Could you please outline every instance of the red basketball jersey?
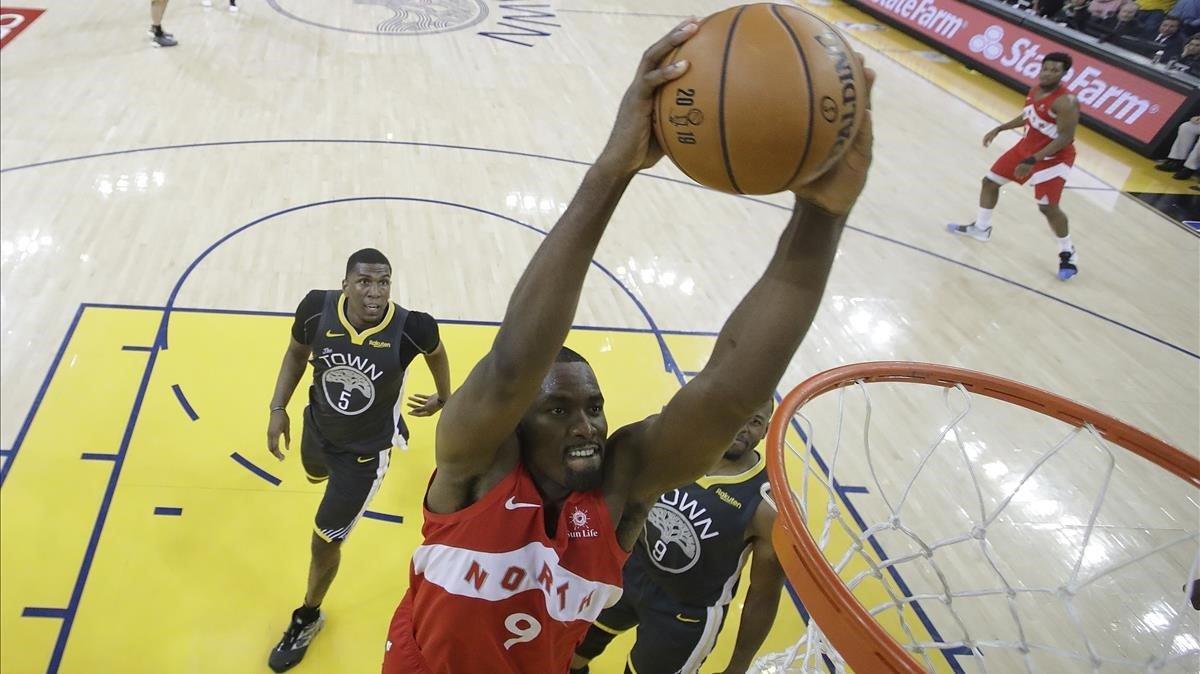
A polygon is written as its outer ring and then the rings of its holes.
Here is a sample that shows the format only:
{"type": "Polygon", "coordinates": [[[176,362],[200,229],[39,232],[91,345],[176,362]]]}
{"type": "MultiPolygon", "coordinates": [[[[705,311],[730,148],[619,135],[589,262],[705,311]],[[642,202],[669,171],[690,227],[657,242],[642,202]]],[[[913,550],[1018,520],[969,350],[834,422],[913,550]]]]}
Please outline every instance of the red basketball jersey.
{"type": "Polygon", "coordinates": [[[1061,96],[1069,94],[1064,87],[1060,86],[1043,97],[1035,100],[1035,95],[1040,92],[1040,88],[1036,87],[1032,88],[1027,96],[1023,113],[1025,120],[1025,137],[1022,143],[1023,147],[1031,153],[1047,146],[1058,136],[1057,117],[1051,108],[1054,102],[1061,96]]]}
{"type": "Polygon", "coordinates": [[[524,465],[520,463],[478,502],[451,515],[424,511],[423,542],[412,555],[409,589],[393,616],[383,667],[384,674],[449,673],[566,673],[575,648],[600,611],[617,602],[621,595],[622,568],[628,554],[620,547],[601,490],[569,494],[559,514],[554,538],[547,535],[541,497],[524,465]]]}

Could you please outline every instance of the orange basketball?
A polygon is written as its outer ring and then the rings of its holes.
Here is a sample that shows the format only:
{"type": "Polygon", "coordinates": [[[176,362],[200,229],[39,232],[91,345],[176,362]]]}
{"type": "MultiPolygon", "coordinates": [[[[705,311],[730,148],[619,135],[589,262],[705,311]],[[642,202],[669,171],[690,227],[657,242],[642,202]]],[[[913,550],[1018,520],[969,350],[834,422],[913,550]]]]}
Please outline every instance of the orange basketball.
{"type": "Polygon", "coordinates": [[[701,184],[724,192],[751,194],[779,193],[798,180],[805,183],[819,176],[843,155],[865,114],[866,79],[845,38],[829,23],[795,6],[763,3],[730,8],[707,17],[695,35],[666,58],[664,64],[685,58],[691,65],[682,77],[660,88],[655,103],[655,134],[664,151],[683,172],[701,184]]]}

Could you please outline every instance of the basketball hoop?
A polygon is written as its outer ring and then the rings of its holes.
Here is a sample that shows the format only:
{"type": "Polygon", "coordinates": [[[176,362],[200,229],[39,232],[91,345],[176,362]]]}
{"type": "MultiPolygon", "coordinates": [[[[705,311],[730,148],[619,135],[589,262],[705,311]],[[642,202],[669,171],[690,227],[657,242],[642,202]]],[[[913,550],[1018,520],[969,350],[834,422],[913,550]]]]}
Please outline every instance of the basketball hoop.
{"type": "MultiPolygon", "coordinates": [[[[772,419],[768,435],[768,471],[779,512],[772,538],[783,568],[810,618],[808,633],[785,654],[773,654],[763,671],[842,671],[845,666],[860,674],[925,672],[946,668],[938,652],[970,655],[1003,653],[1027,671],[1053,670],[1046,658],[1095,667],[1114,663],[1154,671],[1200,655],[1185,591],[1150,600],[1162,632],[1114,654],[1106,640],[1087,634],[1096,597],[1110,583],[1125,583],[1134,568],[1149,564],[1173,589],[1192,582],[1200,571],[1200,520],[1196,511],[1200,460],[1099,411],[1033,387],[990,375],[947,366],[899,362],[874,362],[837,367],[809,378],[784,397],[772,419]],[[1050,523],[1071,522],[1070,539],[1079,541],[1078,558],[1045,563],[1064,572],[1050,581],[1038,571],[1026,582],[1014,576],[1023,552],[1011,563],[1002,557],[1010,551],[988,537],[1005,528],[1053,526],[1014,522],[1022,498],[1047,485],[1086,505],[1086,517],[1061,516],[1050,523]],[[1099,516],[1128,519],[1129,490],[1141,487],[1146,473],[1169,484],[1152,492],[1179,507],[1181,528],[1144,526],[1157,537],[1132,554],[1120,546],[1104,549],[1099,516]],[[922,490],[958,507],[962,520],[929,535],[917,531],[916,498],[922,490]],[[1052,603],[1065,637],[1057,641],[1045,635],[1044,625],[1031,628],[1030,605],[1052,603]],[[843,438],[843,426],[856,415],[856,401],[845,400],[857,390],[863,400],[861,448],[843,438]],[[902,409],[882,440],[871,424],[882,425],[880,403],[891,399],[902,409]],[[959,636],[941,639],[920,604],[936,607],[959,636]],[[855,510],[850,498],[870,493],[878,502],[876,523],[855,510]],[[985,635],[963,615],[995,616],[1001,635],[985,635]],[[911,573],[926,579],[930,590],[911,589],[898,572],[914,562],[922,566],[911,573]],[[902,462],[911,461],[912,477],[888,476],[880,461],[902,462]],[[928,399],[940,420],[919,430],[918,406],[928,399]],[[891,535],[912,552],[885,556],[878,538],[891,535]],[[965,569],[984,586],[963,589],[952,583],[965,569]],[[869,609],[862,597],[870,582],[883,601],[869,609]],[[974,425],[1000,430],[1000,442],[981,438],[974,425]],[[1064,468],[1079,469],[1081,486],[1076,490],[1064,468]],[[966,422],[975,407],[987,415],[982,422],[966,422]],[[1010,438],[1014,449],[997,459],[994,455],[1010,438]],[[1003,488],[987,479],[994,473],[1008,479],[1003,488]],[[931,475],[935,469],[958,471],[940,479],[931,475]],[[853,472],[861,486],[849,487],[846,475],[853,472]],[[831,413],[811,417],[809,407],[831,413]],[[1027,428],[1034,441],[1017,438],[1027,428]],[[1109,451],[1112,444],[1129,452],[1109,451]]],[[[1002,658],[977,658],[980,671],[1005,671],[1002,658]]],[[[1057,501],[1033,500],[1029,508],[1054,511],[1057,501]]],[[[1030,542],[1020,531],[1001,542],[1030,542]]],[[[944,505],[917,514],[944,513],[944,505]]]]}

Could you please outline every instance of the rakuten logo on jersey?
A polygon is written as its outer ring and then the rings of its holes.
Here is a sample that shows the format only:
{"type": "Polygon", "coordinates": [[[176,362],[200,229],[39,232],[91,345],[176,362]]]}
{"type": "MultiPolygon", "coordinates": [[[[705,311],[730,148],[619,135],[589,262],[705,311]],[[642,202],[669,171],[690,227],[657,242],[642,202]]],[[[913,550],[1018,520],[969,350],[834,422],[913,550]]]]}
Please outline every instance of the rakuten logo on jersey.
{"type": "Polygon", "coordinates": [[[938,7],[934,0],[869,0],[880,8],[903,19],[907,22],[914,23],[936,34],[948,39],[953,38],[957,32],[967,25],[967,21],[958,15],[938,7]]]}
{"type": "MultiPolygon", "coordinates": [[[[1080,103],[1095,112],[1130,126],[1147,112],[1157,112],[1158,106],[1120,87],[1110,84],[1103,79],[1102,63],[1095,60],[1094,64],[1084,64],[1081,69],[1072,68],[1063,79],[1063,84],[1068,91],[1076,95],[1080,103]]],[[[990,61],[998,61],[1000,65],[1013,71],[1026,80],[1037,78],[1044,55],[1041,51],[1042,45],[1026,37],[1017,38],[1007,49],[1004,44],[1004,29],[997,25],[991,25],[981,33],[970,38],[968,46],[971,51],[990,61]]]]}

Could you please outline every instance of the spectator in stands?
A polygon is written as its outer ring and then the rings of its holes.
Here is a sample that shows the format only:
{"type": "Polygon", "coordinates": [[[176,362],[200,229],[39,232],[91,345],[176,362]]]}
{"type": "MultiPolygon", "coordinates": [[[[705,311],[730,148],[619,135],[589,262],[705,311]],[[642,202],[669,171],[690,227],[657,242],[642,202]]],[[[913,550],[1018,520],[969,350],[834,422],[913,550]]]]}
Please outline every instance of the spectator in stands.
{"type": "Polygon", "coordinates": [[[1139,38],[1142,31],[1138,5],[1134,2],[1129,1],[1119,7],[1117,14],[1098,24],[1093,24],[1093,28],[1099,37],[1101,42],[1114,41],[1118,38],[1124,37],[1139,38]]]}
{"type": "Polygon", "coordinates": [[[1200,32],[1200,0],[1178,0],[1172,10],[1171,15],[1180,18],[1183,24],[1181,31],[1188,35],[1193,35],[1200,32]]]}
{"type": "Polygon", "coordinates": [[[1150,43],[1149,52],[1154,53],[1160,50],[1164,52],[1162,58],[1163,63],[1179,58],[1187,38],[1180,31],[1182,23],[1179,18],[1172,16],[1167,16],[1162,19],[1157,28],[1149,30],[1144,34],[1150,43]]]}
{"type": "Polygon", "coordinates": [[[1102,20],[1107,19],[1115,15],[1121,6],[1129,0],[1092,0],[1088,5],[1087,9],[1092,18],[1088,24],[1094,24],[1102,20]]]}
{"type": "Polygon", "coordinates": [[[1200,78],[1200,32],[1191,37],[1185,45],[1181,53],[1180,57],[1170,65],[1173,69],[1182,71],[1196,77],[1200,78]]]}
{"type": "Polygon", "coordinates": [[[1064,4],[1064,0],[1033,0],[1033,11],[1040,16],[1050,19],[1056,16],[1062,9],[1064,4]]]}
{"type": "Polygon", "coordinates": [[[1176,137],[1167,159],[1157,163],[1155,169],[1162,171],[1173,171],[1175,179],[1184,180],[1193,176],[1200,168],[1200,143],[1196,143],[1200,135],[1200,116],[1194,116],[1179,126],[1176,137]]]}
{"type": "Polygon", "coordinates": [[[1085,32],[1090,15],[1087,10],[1088,0],[1067,0],[1062,8],[1052,19],[1056,22],[1067,26],[1081,32],[1085,32]]]}
{"type": "Polygon", "coordinates": [[[1136,0],[1138,6],[1141,13],[1141,18],[1144,24],[1150,26],[1155,26],[1171,9],[1177,0],[1136,0]]]}

